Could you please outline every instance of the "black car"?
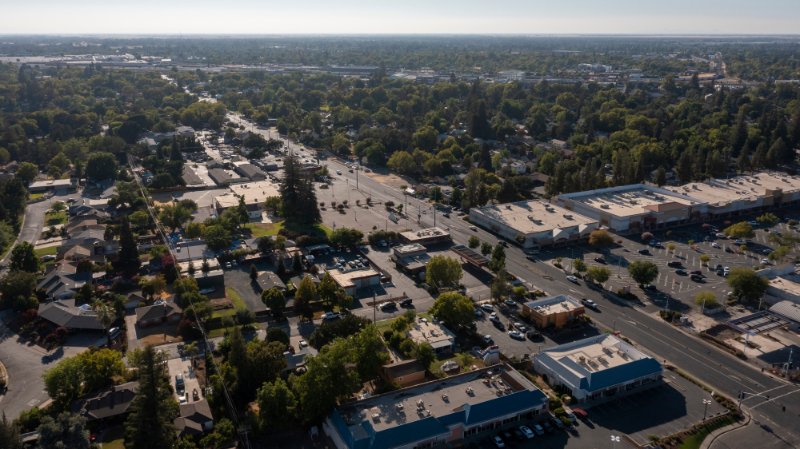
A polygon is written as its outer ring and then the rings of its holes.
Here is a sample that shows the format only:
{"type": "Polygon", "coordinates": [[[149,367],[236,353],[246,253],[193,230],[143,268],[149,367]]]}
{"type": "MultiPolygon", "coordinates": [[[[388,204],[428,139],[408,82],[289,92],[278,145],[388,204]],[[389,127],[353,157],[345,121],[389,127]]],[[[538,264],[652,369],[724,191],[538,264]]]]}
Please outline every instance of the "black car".
{"type": "Polygon", "coordinates": [[[685,276],[688,274],[686,270],[682,269],[678,269],[674,272],[678,275],[685,276]]]}
{"type": "Polygon", "coordinates": [[[725,248],[725,252],[728,253],[732,253],[734,252],[731,248],[726,246],[725,248]]]}
{"type": "Polygon", "coordinates": [[[594,258],[594,261],[601,264],[605,264],[607,263],[605,259],[602,257],[598,257],[594,258]]]}
{"type": "Polygon", "coordinates": [[[680,261],[671,261],[667,263],[667,266],[673,268],[681,268],[682,266],[682,262],[680,261]]]}
{"type": "Polygon", "coordinates": [[[648,284],[644,286],[644,289],[648,291],[656,291],[657,289],[656,285],[652,284],[648,284]]]}
{"type": "Polygon", "coordinates": [[[399,305],[402,307],[408,308],[412,307],[413,303],[413,301],[410,297],[399,302],[399,305]]]}
{"type": "Polygon", "coordinates": [[[533,329],[526,331],[526,335],[528,339],[534,341],[543,339],[543,337],[541,333],[537,330],[533,329]]]}
{"type": "Polygon", "coordinates": [[[705,277],[701,275],[698,275],[692,274],[690,277],[691,280],[695,282],[701,283],[705,282],[705,277]]]}
{"type": "Polygon", "coordinates": [[[697,275],[701,277],[705,277],[704,276],[701,270],[694,270],[689,272],[691,273],[689,274],[693,275],[697,275]]]}
{"type": "Polygon", "coordinates": [[[651,254],[649,250],[650,249],[644,248],[639,250],[638,249],[638,253],[642,255],[649,255],[651,254]]]}

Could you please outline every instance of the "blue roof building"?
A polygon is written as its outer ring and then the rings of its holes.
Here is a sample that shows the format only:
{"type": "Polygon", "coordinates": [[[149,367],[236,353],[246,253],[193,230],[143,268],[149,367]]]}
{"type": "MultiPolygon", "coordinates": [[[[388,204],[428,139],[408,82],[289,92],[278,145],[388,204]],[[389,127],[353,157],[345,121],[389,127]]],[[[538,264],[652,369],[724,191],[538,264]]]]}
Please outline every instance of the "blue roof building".
{"type": "Polygon", "coordinates": [[[341,406],[333,411],[324,424],[325,431],[339,449],[374,449],[432,447],[438,445],[451,445],[463,441],[484,438],[502,428],[521,425],[523,421],[546,415],[548,398],[524,376],[507,365],[496,365],[490,367],[399,390],[341,406]]]}
{"type": "Polygon", "coordinates": [[[660,363],[614,335],[603,334],[596,336],[549,348],[534,356],[534,367],[537,372],[546,376],[551,386],[563,386],[570,390],[574,399],[581,402],[590,402],[659,384],[663,370],[660,363]]]}

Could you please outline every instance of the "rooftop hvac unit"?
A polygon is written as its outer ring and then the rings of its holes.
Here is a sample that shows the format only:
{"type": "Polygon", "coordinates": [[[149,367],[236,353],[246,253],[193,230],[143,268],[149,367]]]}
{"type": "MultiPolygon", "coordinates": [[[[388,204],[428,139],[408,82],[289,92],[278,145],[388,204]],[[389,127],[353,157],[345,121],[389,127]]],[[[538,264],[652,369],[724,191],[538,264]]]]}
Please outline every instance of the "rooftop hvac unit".
{"type": "Polygon", "coordinates": [[[581,356],[583,355],[579,356],[579,358],[578,358],[580,363],[585,363],[586,361],[586,360],[585,356],[581,356]]]}
{"type": "Polygon", "coordinates": [[[565,214],[562,216],[566,219],[571,220],[573,219],[573,215],[569,214],[565,214]]]}
{"type": "Polygon", "coordinates": [[[600,205],[601,209],[608,209],[611,207],[607,204],[602,204],[600,205]]]}

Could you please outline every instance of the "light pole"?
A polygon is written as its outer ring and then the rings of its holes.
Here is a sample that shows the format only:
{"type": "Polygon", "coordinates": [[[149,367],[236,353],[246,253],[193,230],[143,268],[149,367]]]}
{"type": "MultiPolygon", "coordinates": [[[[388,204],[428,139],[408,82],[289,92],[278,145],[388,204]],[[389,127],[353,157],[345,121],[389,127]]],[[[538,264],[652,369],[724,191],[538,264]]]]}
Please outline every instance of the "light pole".
{"type": "Polygon", "coordinates": [[[707,409],[709,405],[710,405],[712,401],[709,399],[703,399],[704,409],[703,423],[706,419],[707,413],[707,409]]]}
{"type": "Polygon", "coordinates": [[[610,439],[611,439],[612,444],[612,448],[616,448],[616,444],[620,442],[620,437],[616,435],[611,435],[610,439]]]}

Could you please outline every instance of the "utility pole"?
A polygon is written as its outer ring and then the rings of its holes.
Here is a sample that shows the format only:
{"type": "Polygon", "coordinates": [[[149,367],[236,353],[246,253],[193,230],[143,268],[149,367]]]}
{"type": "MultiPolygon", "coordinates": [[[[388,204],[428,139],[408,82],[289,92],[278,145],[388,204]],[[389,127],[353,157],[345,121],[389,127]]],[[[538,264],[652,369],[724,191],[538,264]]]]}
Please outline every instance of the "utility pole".
{"type": "Polygon", "coordinates": [[[791,368],[793,352],[793,348],[791,346],[790,349],[788,360],[786,364],[785,372],[785,376],[788,377],[789,371],[791,368]]]}
{"type": "Polygon", "coordinates": [[[373,293],[373,323],[376,323],[376,311],[377,307],[376,302],[376,293],[373,293]]]}

